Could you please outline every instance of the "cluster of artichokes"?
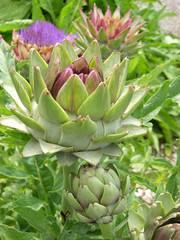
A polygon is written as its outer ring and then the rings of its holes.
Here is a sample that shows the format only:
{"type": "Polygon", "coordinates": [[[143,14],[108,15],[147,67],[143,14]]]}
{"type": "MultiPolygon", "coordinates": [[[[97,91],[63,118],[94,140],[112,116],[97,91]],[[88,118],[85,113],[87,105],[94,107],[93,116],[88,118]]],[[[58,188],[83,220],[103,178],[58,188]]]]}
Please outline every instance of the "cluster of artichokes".
{"type": "MultiPolygon", "coordinates": [[[[128,70],[129,58],[125,56],[135,50],[137,46],[137,41],[144,33],[138,34],[139,29],[146,23],[139,24],[139,20],[133,23],[129,12],[121,19],[118,7],[112,16],[109,7],[105,15],[95,5],[90,20],[80,11],[84,23],[76,22],[75,27],[80,37],[75,40],[73,35],[63,36],[54,28],[57,44],[51,42],[46,33],[50,23],[37,22],[26,30],[22,29],[20,33],[14,30],[12,44],[17,44],[13,51],[20,60],[28,59],[29,73],[26,77],[14,69],[9,69],[10,81],[3,81],[2,86],[15,103],[16,107],[10,109],[13,115],[0,118],[0,124],[12,128],[17,129],[32,136],[30,140],[25,147],[23,153],[24,157],[40,154],[56,153],[61,165],[70,165],[80,158],[94,165],[82,166],[78,175],[73,178],[71,189],[64,189],[67,202],[75,209],[77,218],[82,222],[104,224],[112,221],[113,216],[123,211],[126,205],[126,200],[125,196],[127,192],[123,192],[118,173],[112,169],[104,169],[98,165],[103,155],[120,156],[122,152],[117,143],[146,133],[139,120],[132,117],[134,111],[143,100],[148,91],[148,87],[133,86],[126,86],[126,78],[128,70]],[[83,51],[80,57],[74,49],[73,41],[83,51]],[[39,33],[41,26],[45,26],[45,35],[39,33]],[[32,31],[36,32],[37,38],[30,36],[32,31]],[[120,50],[124,59],[120,62],[120,54],[120,50]],[[70,41],[62,40],[69,37],[70,41]]],[[[127,185],[124,189],[128,189],[127,185]]]]}

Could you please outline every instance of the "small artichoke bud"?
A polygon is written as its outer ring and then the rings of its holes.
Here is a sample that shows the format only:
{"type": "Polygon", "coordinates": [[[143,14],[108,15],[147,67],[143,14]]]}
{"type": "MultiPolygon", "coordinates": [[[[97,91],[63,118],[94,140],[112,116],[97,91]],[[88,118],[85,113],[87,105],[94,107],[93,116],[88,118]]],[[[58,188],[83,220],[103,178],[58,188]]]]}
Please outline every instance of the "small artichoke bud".
{"type": "Polygon", "coordinates": [[[68,202],[75,211],[78,219],[83,222],[92,223],[98,223],[98,224],[111,222],[113,219],[113,215],[119,214],[121,212],[126,208],[126,200],[125,196],[121,197],[120,180],[118,174],[114,170],[109,168],[105,169],[99,166],[86,165],[88,166],[82,166],[79,170],[78,176],[75,176],[72,180],[72,192],[66,192],[66,198],[68,202]]]}

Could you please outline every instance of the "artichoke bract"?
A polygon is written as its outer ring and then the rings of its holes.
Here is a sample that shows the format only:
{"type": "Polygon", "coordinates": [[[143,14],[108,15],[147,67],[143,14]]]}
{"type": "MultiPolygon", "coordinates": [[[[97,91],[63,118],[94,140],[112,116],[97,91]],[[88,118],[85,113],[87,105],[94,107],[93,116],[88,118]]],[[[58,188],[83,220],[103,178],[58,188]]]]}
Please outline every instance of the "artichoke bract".
{"type": "Polygon", "coordinates": [[[137,207],[137,212],[131,209],[129,219],[128,221],[132,236],[132,239],[137,240],[141,239],[144,240],[180,240],[180,201],[174,202],[173,198],[169,193],[165,192],[165,193],[160,194],[156,201],[149,207],[147,204],[142,204],[137,207]]]}
{"type": "Polygon", "coordinates": [[[113,219],[113,215],[119,214],[125,209],[126,205],[126,198],[123,193],[121,189],[121,184],[120,179],[117,173],[112,168],[105,169],[100,166],[86,165],[88,166],[82,166],[79,170],[79,174],[72,179],[72,191],[66,191],[66,198],[71,207],[75,210],[77,218],[82,222],[90,223],[105,224],[110,223],[113,219]]]}
{"type": "Polygon", "coordinates": [[[79,39],[75,39],[74,41],[77,46],[84,51],[91,42],[95,39],[100,43],[102,54],[103,59],[106,59],[112,52],[114,50],[120,51],[122,56],[123,57],[132,55],[137,49],[141,47],[141,45],[138,45],[138,41],[146,32],[144,31],[140,33],[139,32],[140,29],[146,22],[139,24],[141,18],[133,22],[133,17],[130,17],[131,13],[131,10],[126,13],[121,19],[120,16],[120,10],[118,6],[114,12],[112,16],[110,8],[109,6],[104,16],[102,9],[98,8],[94,3],[94,7],[90,14],[90,19],[85,15],[81,9],[80,14],[82,19],[81,23],[78,19],[74,24],[74,25],[79,36],[79,39]]]}
{"type": "Polygon", "coordinates": [[[94,40],[82,56],[78,58],[70,42],[66,40],[61,44],[57,44],[53,51],[49,66],[38,53],[35,49],[31,49],[29,55],[29,84],[15,69],[11,69],[10,72],[12,83],[3,82],[3,87],[14,100],[16,104],[17,108],[11,108],[12,116],[0,119],[0,123],[7,126],[18,129],[32,135],[33,139],[25,146],[23,153],[26,156],[59,152],[59,156],[65,152],[73,153],[72,161],[79,157],[90,162],[98,163],[103,154],[115,156],[120,156],[121,152],[118,146],[112,143],[118,143],[123,140],[146,133],[146,129],[142,128],[140,121],[130,116],[147,94],[149,88],[136,86],[125,86],[125,82],[128,69],[129,58],[125,58],[121,63],[119,53],[114,52],[103,64],[99,44],[94,40]]]}

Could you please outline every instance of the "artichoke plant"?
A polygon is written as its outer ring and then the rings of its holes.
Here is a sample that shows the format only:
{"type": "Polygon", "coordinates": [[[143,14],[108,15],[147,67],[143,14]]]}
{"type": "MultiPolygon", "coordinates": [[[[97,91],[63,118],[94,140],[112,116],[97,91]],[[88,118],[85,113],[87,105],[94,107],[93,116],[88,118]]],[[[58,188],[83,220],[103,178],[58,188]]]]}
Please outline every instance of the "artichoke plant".
{"type": "Polygon", "coordinates": [[[17,107],[11,109],[13,116],[5,117],[1,117],[0,122],[3,125],[18,129],[34,136],[25,147],[23,152],[24,156],[40,154],[55,153],[59,152],[58,156],[63,164],[64,155],[69,155],[73,163],[79,157],[91,163],[98,163],[104,154],[118,156],[122,153],[116,144],[123,140],[146,133],[146,129],[141,127],[141,122],[130,115],[144,98],[148,91],[148,87],[130,86],[125,86],[125,82],[128,69],[128,58],[126,58],[120,63],[119,53],[113,52],[109,58],[103,63],[99,46],[96,40],[92,43],[82,56],[78,58],[70,42],[66,40],[61,44],[57,44],[53,50],[49,66],[42,58],[35,49],[31,49],[29,55],[29,82],[14,69],[10,69],[11,82],[2,82],[2,85],[15,102],[17,107]]]}
{"type": "Polygon", "coordinates": [[[171,195],[166,192],[161,194],[160,194],[156,201],[149,207],[147,204],[143,204],[139,205],[136,212],[132,210],[129,217],[129,225],[132,235],[132,239],[137,240],[180,240],[180,201],[174,202],[171,195]]]}
{"type": "Polygon", "coordinates": [[[105,169],[100,166],[85,165],[81,167],[77,176],[72,179],[71,187],[71,191],[66,191],[66,198],[68,202],[75,211],[78,219],[82,222],[88,223],[107,224],[113,220],[113,215],[116,215],[120,213],[125,209],[126,205],[126,199],[125,195],[129,188],[129,181],[126,181],[126,185],[123,189],[126,189],[126,192],[123,192],[120,180],[119,175],[112,168],[105,169]]]}
{"type": "Polygon", "coordinates": [[[98,41],[101,47],[102,55],[103,59],[106,59],[112,52],[114,50],[120,51],[122,56],[123,57],[132,55],[137,48],[139,48],[138,41],[145,33],[145,31],[139,33],[140,28],[147,22],[140,23],[141,18],[133,22],[133,17],[130,17],[132,11],[128,11],[121,19],[120,16],[120,10],[118,6],[112,16],[109,6],[104,16],[101,9],[97,7],[95,3],[94,7],[90,14],[90,19],[84,14],[82,10],[80,10],[80,14],[82,19],[81,23],[78,19],[74,24],[74,25],[79,36],[79,39],[75,39],[74,41],[77,46],[84,51],[91,42],[95,39],[98,41]]]}
{"type": "Polygon", "coordinates": [[[12,40],[11,45],[15,45],[14,52],[16,57],[20,60],[27,60],[29,55],[29,50],[34,47],[47,63],[50,60],[52,51],[56,43],[60,43],[65,39],[69,40],[72,43],[74,39],[75,35],[71,33],[67,35],[64,30],[62,30],[58,29],[55,25],[49,22],[41,21],[36,21],[36,22],[32,24],[27,28],[23,28],[19,31],[13,30],[12,36],[12,40]]]}

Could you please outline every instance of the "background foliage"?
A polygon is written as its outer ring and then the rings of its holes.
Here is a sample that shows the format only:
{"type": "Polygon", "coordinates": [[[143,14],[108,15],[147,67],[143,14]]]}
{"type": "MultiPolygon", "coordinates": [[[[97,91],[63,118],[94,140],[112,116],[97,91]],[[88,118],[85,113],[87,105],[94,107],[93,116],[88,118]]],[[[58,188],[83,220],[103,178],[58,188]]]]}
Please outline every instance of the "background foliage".
{"type": "MultiPolygon", "coordinates": [[[[159,11],[155,10],[153,4],[156,0],[120,0],[97,0],[82,1],[78,0],[59,1],[53,0],[0,0],[0,31],[5,40],[11,43],[12,30],[28,26],[35,20],[45,20],[53,22],[59,28],[64,29],[68,32],[74,32],[72,22],[79,17],[79,11],[81,7],[87,14],[95,2],[105,12],[108,4],[113,12],[119,5],[122,16],[131,8],[135,18],[142,17],[142,21],[148,21],[144,28],[148,32],[142,40],[144,46],[130,61],[127,84],[137,83],[141,85],[148,84],[151,90],[141,106],[135,111],[135,116],[142,120],[144,125],[148,127],[148,134],[135,140],[127,141],[121,145],[123,152],[122,158],[108,158],[104,160],[104,165],[114,163],[122,176],[130,175],[132,187],[128,197],[128,210],[137,208],[137,204],[144,201],[136,196],[137,188],[150,189],[155,195],[155,200],[161,192],[170,191],[175,201],[180,195],[180,150],[179,146],[180,128],[180,108],[179,104],[180,94],[180,69],[179,65],[180,59],[180,38],[172,35],[163,33],[158,26],[158,22],[165,17],[173,15],[173,13],[164,13],[164,7],[159,11]],[[177,153],[177,160],[171,162],[172,154],[177,153]],[[148,7],[143,7],[136,3],[146,3],[148,7]]],[[[101,239],[99,227],[86,225],[70,218],[66,222],[64,229],[60,229],[60,207],[62,184],[62,170],[54,155],[23,158],[21,152],[25,143],[29,140],[29,136],[0,126],[0,239],[5,240],[16,239],[20,240],[37,239],[49,240],[58,239],[81,239],[85,240],[96,239],[101,239]]],[[[117,216],[113,227],[118,238],[130,239],[127,221],[127,211],[117,216]]],[[[14,66],[14,61],[10,55],[1,50],[0,55],[0,76],[6,78],[5,62],[10,66],[14,66]]],[[[0,114],[9,115],[8,108],[12,106],[12,102],[1,88],[0,93],[0,114]]]]}

